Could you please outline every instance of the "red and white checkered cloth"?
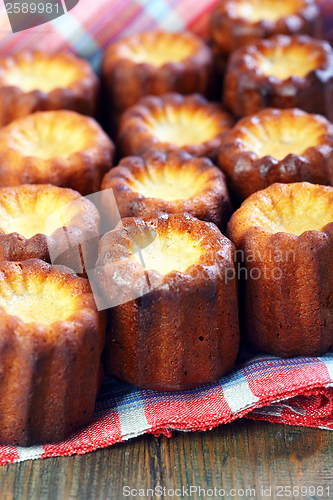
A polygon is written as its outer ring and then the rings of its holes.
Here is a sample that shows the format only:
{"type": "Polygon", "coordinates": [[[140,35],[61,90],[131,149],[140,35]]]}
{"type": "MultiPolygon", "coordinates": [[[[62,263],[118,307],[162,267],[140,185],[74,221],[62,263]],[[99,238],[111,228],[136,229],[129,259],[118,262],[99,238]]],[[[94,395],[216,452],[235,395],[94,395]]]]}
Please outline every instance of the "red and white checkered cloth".
{"type": "Polygon", "coordinates": [[[240,364],[237,369],[217,382],[184,392],[162,392],[143,390],[107,377],[98,398],[91,425],[75,433],[62,442],[25,448],[9,446],[0,446],[0,464],[18,462],[23,460],[85,453],[147,433],[171,435],[172,430],[206,430],[241,417],[266,420],[288,424],[329,429],[333,429],[333,353],[319,358],[302,357],[285,360],[272,356],[258,355],[240,364]]]}
{"type": "MultiPolygon", "coordinates": [[[[240,364],[236,370],[216,383],[185,392],[163,393],[138,389],[111,379],[106,379],[98,399],[94,416],[90,425],[62,442],[27,448],[0,446],[0,464],[16,462],[23,460],[85,453],[147,433],[170,435],[173,429],[192,430],[206,430],[241,417],[260,419],[289,424],[310,426],[328,429],[333,429],[333,353],[320,358],[299,358],[284,360],[270,356],[256,356],[240,364]]],[[[141,30],[146,30],[158,27],[170,30],[189,29],[202,36],[206,36],[210,12],[217,0],[202,0],[198,3],[191,0],[80,0],[77,6],[68,13],[49,23],[12,35],[4,4],[0,2],[0,54],[6,54],[27,47],[35,48],[44,47],[51,49],[70,48],[80,55],[89,59],[97,71],[99,67],[103,48],[117,37],[141,30]]],[[[327,38],[333,40],[333,0],[320,0],[323,8],[327,38]]]]}
{"type": "MultiPolygon", "coordinates": [[[[175,31],[188,29],[203,37],[207,37],[210,13],[219,0],[92,0],[82,0],[71,10],[53,21],[12,35],[10,24],[5,10],[4,3],[12,0],[0,0],[0,54],[6,54],[27,47],[36,48],[61,49],[68,48],[74,50],[77,54],[90,60],[96,70],[99,69],[103,49],[112,41],[121,36],[125,36],[137,31],[159,28],[175,31]]],[[[322,8],[326,38],[333,41],[333,0],[317,0],[322,8]]],[[[63,0],[59,0],[65,6],[63,0]]]]}
{"type": "Polygon", "coordinates": [[[189,0],[80,0],[76,7],[64,15],[46,24],[13,35],[3,2],[8,0],[0,0],[0,54],[6,54],[26,47],[35,48],[43,47],[50,50],[57,49],[71,49],[79,55],[88,59],[96,70],[99,69],[103,50],[111,41],[134,32],[159,28],[174,31],[189,29],[202,36],[206,36],[208,32],[209,18],[210,13],[217,0],[203,0],[196,2],[189,0]]]}

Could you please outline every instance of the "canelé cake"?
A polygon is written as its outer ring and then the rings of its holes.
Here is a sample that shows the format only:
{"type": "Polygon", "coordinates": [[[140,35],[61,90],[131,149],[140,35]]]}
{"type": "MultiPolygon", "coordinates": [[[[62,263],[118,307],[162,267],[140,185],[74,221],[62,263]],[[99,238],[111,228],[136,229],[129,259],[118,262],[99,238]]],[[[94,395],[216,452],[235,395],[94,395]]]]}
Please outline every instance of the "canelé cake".
{"type": "Polygon", "coordinates": [[[203,96],[196,94],[185,96],[175,93],[169,93],[159,97],[149,96],[141,99],[138,104],[128,109],[121,117],[118,139],[120,148],[124,156],[139,155],[149,150],[156,150],[166,152],[182,149],[195,156],[206,156],[213,160],[217,159],[218,150],[226,134],[235,121],[218,103],[208,102],[203,96]]]}
{"type": "Polygon", "coordinates": [[[97,311],[88,280],[79,277],[69,269],[61,266],[57,269],[39,259],[32,259],[22,262],[0,262],[0,369],[1,375],[0,398],[0,444],[26,446],[62,440],[73,431],[88,424],[93,413],[97,393],[101,380],[101,366],[100,357],[105,343],[105,315],[97,311]]]}
{"type": "Polygon", "coordinates": [[[324,355],[333,345],[333,302],[332,298],[333,280],[333,187],[304,183],[276,184],[251,195],[232,216],[228,226],[228,235],[236,246],[239,263],[238,274],[244,280],[245,310],[241,314],[244,318],[246,338],[252,348],[283,357],[324,355]]]}
{"type": "Polygon", "coordinates": [[[62,109],[67,109],[90,115],[95,115],[99,84],[98,79],[89,63],[83,59],[66,52],[59,52],[52,54],[45,51],[35,51],[25,50],[0,58],[0,125],[3,126],[16,119],[38,111],[62,109]]]}
{"type": "Polygon", "coordinates": [[[222,54],[229,54],[240,47],[277,34],[293,35],[298,34],[305,34],[316,37],[321,39],[320,11],[316,0],[222,0],[212,13],[211,22],[211,33],[214,43],[222,54]]]}
{"type": "Polygon", "coordinates": [[[320,115],[309,114],[299,109],[275,109],[269,108],[260,111],[255,115],[245,117],[239,120],[220,149],[219,158],[219,165],[228,177],[230,187],[238,199],[242,200],[251,194],[277,182],[285,183],[305,181],[320,184],[333,184],[333,125],[324,117],[320,115]]]}
{"type": "Polygon", "coordinates": [[[104,300],[111,306],[107,334],[107,343],[105,353],[105,365],[108,374],[140,387],[159,390],[182,390],[217,380],[233,368],[239,347],[239,338],[237,294],[234,264],[234,245],[220,233],[214,224],[203,222],[189,215],[169,215],[161,214],[150,218],[125,218],[118,227],[101,238],[95,277],[104,300]]]}
{"type": "Polygon", "coordinates": [[[97,259],[99,232],[99,213],[96,207],[88,200],[75,191],[50,185],[32,185],[28,184],[9,188],[0,188],[0,260],[20,261],[32,258],[38,258],[54,264],[62,264],[73,269],[79,274],[84,274],[85,268],[92,269],[97,259]]]}
{"type": "Polygon", "coordinates": [[[183,94],[188,94],[196,92],[206,94],[209,84],[210,74],[213,63],[213,57],[210,49],[204,42],[190,32],[181,33],[158,31],[152,31],[135,34],[115,42],[108,46],[104,54],[102,73],[111,101],[114,112],[118,115],[131,106],[138,102],[141,97],[147,95],[161,95],[168,92],[173,91],[183,94]]]}
{"type": "Polygon", "coordinates": [[[99,125],[93,118],[81,115],[72,111],[58,110],[56,111],[39,112],[16,120],[0,130],[0,186],[5,187],[28,183],[43,184],[48,183],[62,187],[68,187],[76,190],[85,195],[99,190],[101,181],[104,175],[112,166],[114,147],[112,142],[99,125]]]}
{"type": "MultiPolygon", "coordinates": [[[[112,189],[113,194],[121,217],[140,217],[153,216],[157,213],[188,213],[202,220],[215,223],[219,228],[224,229],[232,213],[232,209],[224,174],[207,158],[195,158],[183,151],[165,154],[158,152],[144,153],[143,158],[131,156],[122,159],[118,167],[111,169],[105,176],[102,183],[102,190],[112,189]]],[[[102,192],[102,209],[105,216],[110,216],[114,205],[113,197],[109,197],[109,191],[102,192]]]]}
{"type": "Polygon", "coordinates": [[[285,108],[292,108],[297,107],[311,113],[317,113],[325,115],[332,121],[333,117],[333,50],[329,43],[306,36],[291,36],[278,35],[239,49],[232,54],[226,72],[224,87],[224,103],[237,116],[251,115],[266,107],[285,108]]]}

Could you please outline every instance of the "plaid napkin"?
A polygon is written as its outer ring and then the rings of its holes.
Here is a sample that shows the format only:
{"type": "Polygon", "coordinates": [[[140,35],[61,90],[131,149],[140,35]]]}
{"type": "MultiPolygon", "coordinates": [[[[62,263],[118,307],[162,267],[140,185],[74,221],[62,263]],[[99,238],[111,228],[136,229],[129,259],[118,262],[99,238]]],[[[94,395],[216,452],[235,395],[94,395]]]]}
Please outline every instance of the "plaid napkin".
{"type": "Polygon", "coordinates": [[[283,360],[273,356],[257,355],[244,362],[240,363],[237,369],[217,382],[184,392],[161,392],[138,389],[128,384],[122,383],[110,378],[105,379],[97,401],[94,416],[89,426],[73,434],[62,442],[25,448],[9,446],[0,446],[0,464],[16,462],[32,459],[87,453],[146,433],[171,435],[172,430],[206,430],[241,417],[266,420],[288,424],[314,427],[333,430],[333,353],[318,358],[304,357],[283,360]]]}
{"type": "Polygon", "coordinates": [[[79,55],[88,59],[92,64],[94,69],[98,71],[101,61],[103,49],[113,40],[122,36],[129,35],[134,32],[159,28],[174,31],[189,29],[202,36],[207,36],[208,30],[210,13],[217,0],[202,0],[198,3],[191,0],[79,0],[77,6],[67,13],[48,23],[16,34],[12,34],[10,24],[2,0],[0,4],[0,53],[4,55],[26,47],[37,48],[43,47],[49,50],[60,49],[71,49],[79,55]]]}
{"type": "MultiPolygon", "coordinates": [[[[239,363],[236,370],[216,383],[207,385],[190,391],[165,393],[137,389],[129,385],[106,378],[98,398],[95,413],[89,426],[59,443],[25,448],[9,446],[0,446],[0,464],[18,462],[23,460],[85,453],[147,433],[171,435],[173,429],[190,430],[206,430],[241,417],[329,429],[333,429],[333,354],[318,358],[299,358],[284,360],[271,356],[258,355],[239,363]]],[[[0,54],[4,55],[24,48],[72,49],[81,56],[89,59],[97,72],[100,65],[103,47],[121,35],[128,35],[136,31],[157,28],[179,31],[187,28],[202,36],[208,36],[209,15],[217,0],[137,0],[80,0],[76,7],[54,21],[13,35],[3,2],[0,3],[0,54]]],[[[327,38],[333,41],[333,0],[319,0],[323,10],[327,38]]]]}
{"type": "MultiPolygon", "coordinates": [[[[126,36],[136,31],[147,30],[158,28],[176,31],[188,29],[203,37],[207,37],[211,10],[217,4],[219,0],[203,0],[199,1],[189,0],[80,0],[73,9],[49,23],[14,34],[12,32],[3,1],[0,1],[0,54],[5,54],[28,47],[32,48],[63,49],[71,49],[81,56],[89,59],[96,71],[99,69],[103,50],[111,41],[122,36],[126,36]]],[[[323,12],[325,37],[333,42],[333,0],[318,0],[323,12]]]]}

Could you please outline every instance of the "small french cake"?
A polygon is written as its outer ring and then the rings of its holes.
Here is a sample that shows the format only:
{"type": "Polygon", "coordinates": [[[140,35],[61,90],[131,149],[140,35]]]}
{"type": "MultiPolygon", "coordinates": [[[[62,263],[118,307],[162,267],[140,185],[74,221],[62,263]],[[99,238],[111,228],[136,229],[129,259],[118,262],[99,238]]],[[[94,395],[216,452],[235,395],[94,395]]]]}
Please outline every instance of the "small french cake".
{"type": "Polygon", "coordinates": [[[67,109],[90,115],[95,115],[99,86],[98,78],[88,62],[69,53],[59,52],[52,54],[45,51],[40,51],[23,50],[5,57],[0,58],[0,126],[4,126],[16,119],[38,111],[62,109],[67,109]]]}
{"type": "Polygon", "coordinates": [[[234,367],[239,345],[237,293],[234,263],[234,246],[212,223],[203,222],[189,215],[172,215],[160,214],[149,218],[126,218],[112,231],[104,235],[100,242],[99,255],[95,272],[95,279],[99,286],[101,295],[111,308],[107,330],[107,343],[105,351],[105,366],[109,375],[143,388],[159,390],[183,390],[217,380],[234,367]]]}
{"type": "Polygon", "coordinates": [[[307,181],[316,184],[326,184],[331,185],[333,181],[333,125],[324,117],[320,115],[309,114],[299,109],[269,109],[262,110],[255,115],[242,118],[230,132],[219,153],[219,165],[228,177],[230,187],[238,199],[243,200],[254,192],[261,190],[276,182],[285,183],[307,181]]]}
{"type": "Polygon", "coordinates": [[[31,259],[19,263],[0,261],[0,369],[1,375],[0,398],[0,444],[26,446],[62,440],[72,432],[88,424],[94,411],[95,399],[101,383],[101,354],[105,341],[105,315],[97,311],[94,299],[88,280],[79,277],[69,269],[61,266],[57,270],[49,264],[37,259],[31,259]]]}
{"type": "Polygon", "coordinates": [[[215,223],[219,228],[224,229],[232,213],[232,209],[224,174],[206,158],[195,158],[182,151],[172,153],[148,152],[142,158],[133,156],[122,159],[118,167],[111,169],[105,176],[102,183],[102,210],[105,217],[110,217],[114,204],[114,197],[121,217],[140,217],[153,216],[158,212],[170,214],[179,213],[188,213],[202,220],[215,223]]]}
{"type": "Polygon", "coordinates": [[[238,275],[244,280],[245,310],[242,314],[245,320],[246,340],[252,348],[282,357],[305,356],[316,356],[325,354],[333,346],[333,309],[332,305],[333,273],[333,187],[304,183],[276,184],[251,195],[232,216],[228,226],[228,235],[235,244],[239,261],[238,275]]]}
{"type": "Polygon", "coordinates": [[[111,101],[114,112],[118,115],[131,106],[137,103],[142,96],[149,95],[161,95],[168,92],[173,91],[183,94],[188,94],[196,92],[206,94],[209,86],[209,81],[213,63],[213,57],[210,49],[204,42],[190,32],[174,33],[176,32],[151,31],[136,34],[115,42],[107,47],[104,56],[102,67],[102,73],[111,101]]]}
{"type": "Polygon", "coordinates": [[[94,204],[75,191],[50,185],[33,185],[27,184],[9,188],[0,188],[0,260],[19,261],[36,258],[57,264],[65,265],[80,274],[84,274],[85,269],[93,269],[97,258],[99,233],[99,213],[94,204]]]}
{"type": "Polygon", "coordinates": [[[239,49],[232,54],[227,68],[224,85],[224,103],[237,116],[251,115],[266,107],[285,108],[291,108],[298,107],[308,112],[323,114],[333,121],[333,50],[329,43],[321,40],[316,40],[307,36],[291,36],[278,35],[273,37],[239,49]]]}
{"type": "Polygon", "coordinates": [[[222,0],[213,11],[211,21],[211,35],[214,42],[220,52],[226,55],[243,46],[277,34],[293,35],[298,34],[306,34],[321,39],[320,11],[316,0],[222,0]]]}
{"type": "Polygon", "coordinates": [[[234,123],[232,117],[217,103],[208,102],[203,96],[196,94],[185,96],[175,93],[168,93],[160,97],[148,96],[141,99],[138,104],[128,109],[121,117],[119,134],[118,136],[119,144],[124,156],[135,155],[140,155],[145,152],[153,149],[159,151],[168,152],[182,149],[194,156],[206,156],[213,160],[217,160],[217,153],[223,139],[234,123]]]}
{"type": "Polygon", "coordinates": [[[77,190],[83,195],[87,195],[100,189],[100,184],[104,175],[112,166],[114,151],[114,146],[112,142],[99,125],[93,118],[81,115],[72,111],[58,110],[56,111],[39,112],[16,120],[0,130],[0,186],[3,187],[29,183],[42,184],[48,183],[62,187],[67,187],[77,190]]]}

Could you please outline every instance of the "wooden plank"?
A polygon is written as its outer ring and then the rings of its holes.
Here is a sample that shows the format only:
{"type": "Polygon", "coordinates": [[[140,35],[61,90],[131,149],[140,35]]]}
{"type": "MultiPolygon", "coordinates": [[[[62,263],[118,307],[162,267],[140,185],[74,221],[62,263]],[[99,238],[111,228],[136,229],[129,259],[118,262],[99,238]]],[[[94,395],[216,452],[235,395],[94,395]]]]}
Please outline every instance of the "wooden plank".
{"type": "MultiPolygon", "coordinates": [[[[192,490],[192,499],[207,498],[207,489],[217,490],[213,498],[224,498],[218,492],[222,487],[225,491],[225,497],[262,499],[269,498],[289,498],[293,499],[308,498],[320,499],[333,497],[332,453],[333,433],[329,431],[242,420],[222,426],[208,432],[186,433],[177,432],[169,439],[163,436],[157,437],[148,435],[82,456],[61,457],[26,462],[0,467],[0,500],[7,500],[96,500],[135,498],[135,495],[125,496],[127,486],[133,489],[153,489],[158,486],[166,489],[162,498],[178,498],[167,491],[185,488],[189,495],[191,486],[204,489],[206,497],[192,490]],[[291,487],[291,496],[286,495],[285,487],[291,487]],[[305,495],[301,495],[301,486],[305,495]],[[315,486],[315,491],[308,489],[315,486]],[[282,496],[277,496],[279,490],[282,496]]],[[[180,498],[187,498],[185,492],[180,498]]]]}

